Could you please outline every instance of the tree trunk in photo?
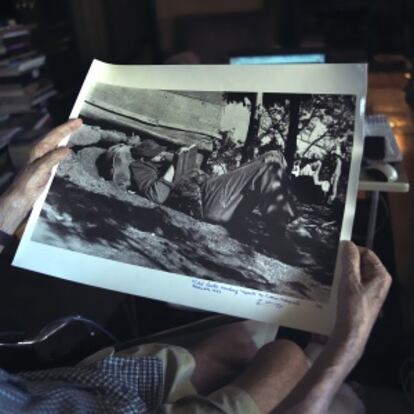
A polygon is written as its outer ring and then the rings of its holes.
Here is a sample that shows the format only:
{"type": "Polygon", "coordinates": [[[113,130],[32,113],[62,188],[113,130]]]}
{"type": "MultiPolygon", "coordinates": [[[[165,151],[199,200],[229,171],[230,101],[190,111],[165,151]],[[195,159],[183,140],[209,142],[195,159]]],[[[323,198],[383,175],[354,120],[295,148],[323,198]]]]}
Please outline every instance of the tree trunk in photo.
{"type": "Polygon", "coordinates": [[[290,172],[292,169],[297,149],[297,138],[299,130],[299,119],[300,107],[302,99],[302,95],[292,95],[289,100],[290,100],[289,109],[289,126],[287,136],[286,146],[285,151],[285,156],[287,164],[287,172],[290,172]]]}
{"type": "Polygon", "coordinates": [[[258,109],[258,105],[261,105],[263,100],[263,93],[258,93],[256,94],[251,94],[248,99],[250,100],[251,106],[250,115],[249,126],[246,139],[243,150],[241,162],[242,164],[252,159],[254,155],[254,149],[259,145],[258,138],[260,118],[258,109]]]}

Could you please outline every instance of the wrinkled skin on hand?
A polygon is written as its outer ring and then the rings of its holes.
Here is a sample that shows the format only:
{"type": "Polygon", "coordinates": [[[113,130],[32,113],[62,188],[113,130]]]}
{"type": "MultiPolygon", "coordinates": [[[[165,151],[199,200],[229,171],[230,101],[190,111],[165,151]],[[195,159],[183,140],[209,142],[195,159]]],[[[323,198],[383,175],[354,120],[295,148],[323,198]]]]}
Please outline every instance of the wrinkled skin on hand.
{"type": "Polygon", "coordinates": [[[44,189],[50,177],[53,167],[66,158],[72,152],[66,147],[58,147],[62,140],[75,131],[82,125],[82,121],[79,119],[67,122],[53,130],[44,138],[34,146],[30,153],[27,165],[24,168],[19,174],[6,193],[0,199],[0,230],[12,234],[26,217],[32,208],[34,203],[44,189]]]}
{"type": "Polygon", "coordinates": [[[383,304],[391,284],[391,277],[375,254],[370,250],[363,248],[359,248],[351,242],[342,242],[341,249],[342,271],[338,294],[337,317],[335,328],[327,343],[306,374],[300,380],[292,391],[273,412],[288,414],[300,414],[304,413],[317,414],[330,412],[329,407],[338,390],[361,356],[372,328],[383,304]]]}
{"type": "Polygon", "coordinates": [[[344,241],[342,255],[343,269],[339,289],[337,308],[337,319],[332,337],[341,342],[345,341],[351,344],[362,353],[370,333],[375,322],[389,290],[392,281],[391,277],[375,253],[368,249],[361,247],[357,247],[354,243],[344,241]]]}

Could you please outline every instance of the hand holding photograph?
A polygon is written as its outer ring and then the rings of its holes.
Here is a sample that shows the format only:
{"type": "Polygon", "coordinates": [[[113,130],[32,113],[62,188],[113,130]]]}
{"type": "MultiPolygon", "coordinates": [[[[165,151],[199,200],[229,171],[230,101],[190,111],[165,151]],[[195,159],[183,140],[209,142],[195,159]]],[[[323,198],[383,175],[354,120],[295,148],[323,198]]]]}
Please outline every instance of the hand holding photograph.
{"type": "Polygon", "coordinates": [[[15,258],[14,265],[49,275],[91,285],[241,317],[276,323],[320,333],[330,332],[335,312],[335,294],[340,264],[336,260],[340,241],[350,239],[354,212],[362,144],[362,120],[366,91],[366,65],[209,66],[116,66],[94,61],[71,115],[83,118],[84,126],[70,137],[71,158],[60,164],[47,190],[36,205],[15,258]]]}

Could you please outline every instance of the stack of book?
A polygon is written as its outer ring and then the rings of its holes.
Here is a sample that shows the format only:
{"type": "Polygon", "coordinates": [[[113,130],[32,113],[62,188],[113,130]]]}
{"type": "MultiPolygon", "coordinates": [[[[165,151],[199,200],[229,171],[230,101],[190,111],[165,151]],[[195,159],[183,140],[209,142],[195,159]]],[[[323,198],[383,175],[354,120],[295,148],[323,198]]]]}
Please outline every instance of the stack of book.
{"type": "Polygon", "coordinates": [[[53,84],[48,77],[45,68],[45,56],[33,49],[31,39],[31,27],[13,24],[0,27],[0,193],[3,187],[2,176],[10,175],[10,168],[17,170],[24,162],[24,153],[27,153],[33,141],[39,137],[50,125],[50,118],[47,108],[47,101],[57,93],[53,84]]]}

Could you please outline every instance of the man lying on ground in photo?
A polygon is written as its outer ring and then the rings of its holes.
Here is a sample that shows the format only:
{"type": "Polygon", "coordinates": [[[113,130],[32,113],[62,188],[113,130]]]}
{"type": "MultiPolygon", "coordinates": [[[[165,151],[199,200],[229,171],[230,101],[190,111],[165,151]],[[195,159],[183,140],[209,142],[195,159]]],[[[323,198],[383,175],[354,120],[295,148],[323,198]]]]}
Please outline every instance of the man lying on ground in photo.
{"type": "Polygon", "coordinates": [[[178,205],[182,211],[196,218],[215,224],[229,225],[235,222],[240,224],[257,207],[273,234],[283,234],[283,230],[289,222],[296,218],[288,177],[285,172],[286,164],[283,155],[274,151],[264,154],[260,158],[220,175],[208,175],[200,169],[200,161],[195,147],[181,148],[173,154],[150,138],[137,145],[118,144],[109,148],[103,156],[103,168],[105,176],[113,181],[118,187],[133,191],[149,200],[159,204],[178,205]]]}

